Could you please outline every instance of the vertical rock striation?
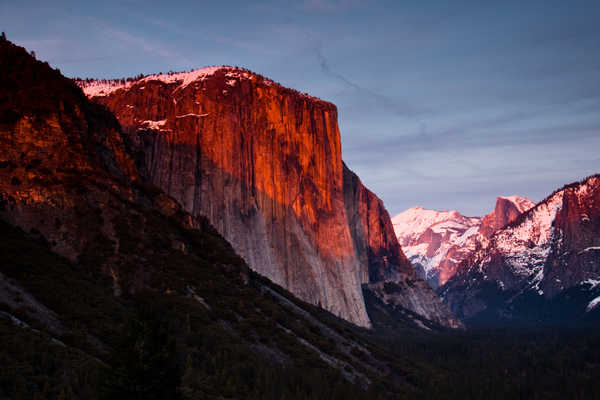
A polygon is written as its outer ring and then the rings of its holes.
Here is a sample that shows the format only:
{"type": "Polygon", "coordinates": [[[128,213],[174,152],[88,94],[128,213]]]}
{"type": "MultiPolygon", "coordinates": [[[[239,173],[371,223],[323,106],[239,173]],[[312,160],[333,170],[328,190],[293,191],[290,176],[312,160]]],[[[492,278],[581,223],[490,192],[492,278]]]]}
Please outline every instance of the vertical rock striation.
{"type": "Polygon", "coordinates": [[[409,261],[404,254],[395,236],[389,215],[382,202],[378,197],[363,185],[358,176],[344,165],[344,198],[348,223],[355,247],[356,255],[361,265],[361,283],[377,282],[387,280],[402,280],[415,277],[415,273],[409,261]]]}

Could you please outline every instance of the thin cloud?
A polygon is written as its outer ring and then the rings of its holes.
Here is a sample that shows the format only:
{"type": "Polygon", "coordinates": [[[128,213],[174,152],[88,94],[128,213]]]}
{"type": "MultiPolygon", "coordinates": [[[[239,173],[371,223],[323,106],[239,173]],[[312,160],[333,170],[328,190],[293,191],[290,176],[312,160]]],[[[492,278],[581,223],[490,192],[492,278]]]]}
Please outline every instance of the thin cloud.
{"type": "Polygon", "coordinates": [[[139,48],[150,54],[166,58],[178,58],[183,60],[185,58],[170,48],[153,42],[142,37],[136,36],[130,33],[109,27],[104,27],[104,33],[111,36],[119,41],[119,42],[139,48]]]}
{"type": "Polygon", "coordinates": [[[160,19],[146,17],[135,14],[131,16],[137,18],[143,22],[171,32],[182,37],[196,37],[201,40],[210,41],[221,44],[226,45],[240,49],[271,56],[279,54],[280,53],[271,48],[267,48],[263,45],[255,41],[244,40],[237,38],[232,38],[212,33],[208,34],[204,32],[193,31],[189,29],[185,29],[178,25],[173,24],[160,19]]]}
{"type": "Polygon", "coordinates": [[[303,0],[296,6],[300,9],[311,11],[319,11],[334,12],[345,11],[353,8],[360,7],[366,5],[367,1],[361,0],[303,0]]]}
{"type": "Polygon", "coordinates": [[[38,58],[47,60],[52,65],[79,64],[92,63],[114,59],[119,59],[127,54],[100,55],[72,57],[72,54],[77,52],[69,51],[70,42],[61,38],[45,38],[47,39],[22,40],[17,43],[30,51],[36,51],[38,58]],[[65,54],[69,54],[69,56],[65,56],[65,54]]]}
{"type": "Polygon", "coordinates": [[[425,109],[406,103],[402,103],[376,92],[371,89],[363,87],[352,81],[331,68],[327,60],[322,51],[322,46],[318,44],[312,48],[322,71],[326,74],[337,79],[349,87],[373,100],[379,105],[389,111],[397,115],[405,117],[413,117],[425,113],[425,109]]]}
{"type": "Polygon", "coordinates": [[[138,49],[150,55],[171,60],[175,60],[180,64],[190,64],[190,60],[185,56],[175,50],[170,46],[166,46],[155,40],[151,40],[145,37],[137,35],[128,31],[116,28],[95,17],[88,17],[88,21],[95,29],[98,33],[104,37],[108,36],[113,38],[115,43],[124,45],[130,49],[138,49]]]}
{"type": "Polygon", "coordinates": [[[370,139],[368,143],[364,142],[344,148],[348,152],[360,154],[371,162],[385,164],[390,158],[380,156],[383,151],[391,154],[422,153],[426,154],[441,150],[446,151],[462,151],[466,152],[476,149],[490,148],[504,151],[504,147],[512,148],[525,145],[558,144],[597,137],[600,132],[600,121],[591,121],[589,122],[564,123],[533,128],[508,128],[501,130],[494,130],[490,129],[486,132],[482,125],[479,131],[464,132],[460,133],[458,129],[451,134],[439,133],[435,135],[420,133],[383,138],[383,140],[376,140],[370,139]]]}

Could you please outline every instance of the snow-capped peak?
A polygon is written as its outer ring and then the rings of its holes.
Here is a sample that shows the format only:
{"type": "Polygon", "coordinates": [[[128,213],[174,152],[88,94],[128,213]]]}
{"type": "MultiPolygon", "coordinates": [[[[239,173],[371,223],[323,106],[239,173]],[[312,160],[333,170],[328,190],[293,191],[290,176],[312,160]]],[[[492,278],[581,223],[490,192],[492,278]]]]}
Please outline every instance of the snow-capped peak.
{"type": "Polygon", "coordinates": [[[513,195],[513,196],[498,196],[494,210],[483,218],[477,217],[466,217],[454,210],[446,211],[428,210],[418,206],[413,207],[395,216],[392,221],[395,232],[405,254],[413,263],[418,272],[434,286],[445,283],[456,271],[461,262],[471,255],[476,249],[486,247],[489,243],[489,238],[496,232],[517,218],[523,213],[535,206],[534,202],[524,197],[513,195]]]}
{"type": "Polygon", "coordinates": [[[465,217],[455,210],[445,211],[430,210],[417,206],[397,215],[391,220],[396,234],[406,256],[412,261],[421,277],[428,280],[431,285],[435,287],[443,283],[453,274],[455,269],[462,260],[465,253],[474,249],[475,242],[474,238],[477,234],[482,220],[478,217],[465,217]]]}
{"type": "Polygon", "coordinates": [[[453,221],[462,225],[469,227],[477,223],[479,219],[476,217],[472,218],[463,216],[457,210],[443,210],[441,211],[429,209],[425,209],[419,206],[415,206],[399,214],[392,218],[392,222],[396,236],[397,236],[402,246],[408,245],[413,241],[419,238],[426,230],[435,225],[444,222],[453,221]]]}

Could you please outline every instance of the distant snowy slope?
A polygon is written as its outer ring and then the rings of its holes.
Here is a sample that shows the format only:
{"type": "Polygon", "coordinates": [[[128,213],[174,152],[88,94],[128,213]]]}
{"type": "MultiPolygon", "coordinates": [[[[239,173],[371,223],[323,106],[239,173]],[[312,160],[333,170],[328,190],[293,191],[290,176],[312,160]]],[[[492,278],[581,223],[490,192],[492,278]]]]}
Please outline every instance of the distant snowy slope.
{"type": "Polygon", "coordinates": [[[489,237],[496,231],[515,219],[523,212],[534,206],[533,202],[523,197],[517,196],[497,197],[495,210],[483,218],[477,217],[467,217],[454,210],[446,211],[428,210],[418,206],[405,211],[395,216],[392,221],[396,235],[406,255],[414,265],[418,273],[434,287],[442,285],[453,276],[459,264],[469,256],[476,249],[487,245],[489,237]]]}
{"type": "Polygon", "coordinates": [[[410,259],[419,274],[434,287],[444,283],[451,275],[454,269],[462,259],[463,248],[469,247],[469,238],[476,234],[481,223],[481,219],[477,217],[465,217],[455,210],[445,211],[428,210],[417,206],[395,216],[392,221],[395,232],[406,256],[410,259]]]}

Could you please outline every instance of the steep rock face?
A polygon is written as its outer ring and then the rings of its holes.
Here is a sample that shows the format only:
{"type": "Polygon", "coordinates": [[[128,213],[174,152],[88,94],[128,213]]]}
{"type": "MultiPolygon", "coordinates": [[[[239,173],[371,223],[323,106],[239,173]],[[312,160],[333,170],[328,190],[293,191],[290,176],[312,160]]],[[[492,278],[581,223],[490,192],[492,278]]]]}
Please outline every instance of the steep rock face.
{"type": "Polygon", "coordinates": [[[455,312],[467,319],[511,319],[554,320],[582,315],[588,307],[596,307],[592,302],[597,296],[596,286],[600,280],[600,255],[597,250],[600,246],[600,178],[596,175],[558,190],[534,207],[519,216],[511,223],[491,236],[489,243],[480,249],[461,265],[459,272],[440,289],[440,293],[455,312]],[[569,310],[564,307],[568,302],[569,310]]]}
{"type": "Polygon", "coordinates": [[[556,238],[544,267],[544,277],[540,286],[546,297],[552,297],[566,288],[580,285],[586,282],[595,287],[600,277],[600,176],[596,175],[580,184],[571,185],[563,190],[562,205],[557,211],[554,223],[555,234],[556,238]]]}
{"type": "Polygon", "coordinates": [[[362,268],[357,258],[345,213],[343,193],[343,170],[336,109],[333,105],[281,87],[257,75],[231,68],[202,69],[194,75],[164,76],[149,77],[96,99],[114,111],[140,155],[140,166],[149,181],[162,188],[195,215],[205,215],[252,268],[309,302],[317,304],[358,325],[370,326],[360,288],[362,268]]]}
{"type": "Polygon", "coordinates": [[[528,199],[518,196],[513,196],[509,197],[498,197],[496,203],[495,209],[492,213],[488,214],[482,219],[479,231],[481,234],[488,238],[496,231],[502,228],[514,220],[522,213],[535,206],[535,203],[528,199]]]}
{"type": "Polygon", "coordinates": [[[385,304],[392,307],[399,306],[423,317],[440,325],[455,328],[462,328],[462,322],[455,318],[447,307],[440,302],[439,298],[429,285],[416,275],[414,268],[404,254],[395,236],[390,217],[381,200],[363,185],[358,176],[344,165],[344,191],[346,211],[351,232],[355,245],[356,254],[362,265],[361,276],[363,288],[368,296],[372,293],[385,304]]]}
{"type": "Polygon", "coordinates": [[[353,206],[346,206],[345,195],[352,187],[348,173],[344,174],[336,110],[334,105],[285,88],[256,74],[240,69],[225,67],[213,67],[180,74],[156,75],[128,82],[80,82],[85,92],[115,113],[138,153],[138,164],[146,178],[179,201],[189,213],[206,216],[253,269],[299,296],[361,326],[370,326],[360,286],[371,278],[392,277],[402,278],[406,272],[405,259],[390,234],[389,223],[376,220],[389,218],[374,195],[356,186],[353,192],[362,199],[353,206]],[[358,210],[359,217],[347,215],[348,207],[358,210]],[[353,218],[363,225],[349,223],[353,218]],[[378,212],[364,212],[371,207],[378,212]]]}
{"type": "Polygon", "coordinates": [[[484,217],[465,217],[455,210],[445,211],[427,210],[417,206],[395,216],[392,220],[397,237],[405,252],[416,268],[419,276],[426,280],[435,288],[443,284],[454,275],[460,263],[469,257],[476,249],[486,245],[490,236],[496,231],[514,220],[524,211],[532,207],[534,203],[527,199],[519,196],[497,197],[495,209],[484,217]]]}
{"type": "Polygon", "coordinates": [[[415,277],[415,273],[409,261],[404,254],[395,237],[390,217],[381,200],[363,185],[358,176],[344,165],[344,192],[346,212],[357,256],[363,267],[361,274],[361,283],[377,282],[387,280],[402,280],[415,277]]]}

